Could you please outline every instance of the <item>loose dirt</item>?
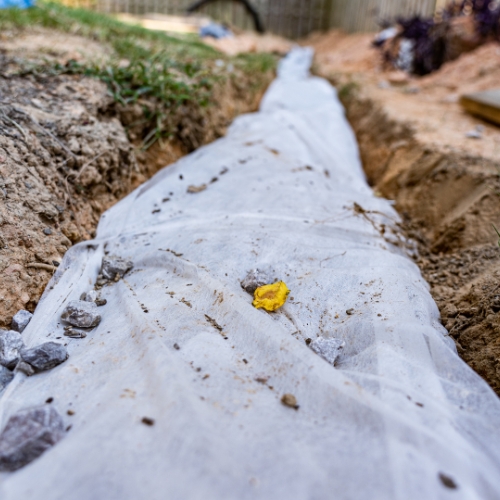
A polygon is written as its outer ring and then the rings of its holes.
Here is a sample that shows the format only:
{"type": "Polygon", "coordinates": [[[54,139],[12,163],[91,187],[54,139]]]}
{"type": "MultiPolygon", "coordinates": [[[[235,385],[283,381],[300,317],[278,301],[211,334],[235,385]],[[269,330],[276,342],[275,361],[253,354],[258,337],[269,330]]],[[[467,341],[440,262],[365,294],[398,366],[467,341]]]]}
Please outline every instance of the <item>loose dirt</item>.
{"type": "Polygon", "coordinates": [[[256,109],[263,92],[274,76],[272,70],[256,79],[237,73],[218,84],[214,89],[208,106],[181,105],[172,117],[175,129],[171,139],[158,142],[147,151],[140,151],[142,106],[149,103],[124,106],[116,103],[110,95],[105,84],[95,79],[80,76],[40,74],[16,75],[20,57],[36,62],[44,58],[51,58],[64,64],[69,59],[81,59],[93,54],[106,58],[110,48],[80,37],[37,30],[16,37],[3,33],[0,42],[0,273],[0,327],[9,327],[13,315],[23,307],[33,312],[45,287],[68,248],[79,241],[93,237],[99,218],[103,212],[160,169],[190,151],[223,135],[236,115],[256,109]]]}
{"type": "Polygon", "coordinates": [[[316,72],[328,78],[336,85],[358,139],[363,163],[369,182],[380,195],[396,201],[396,207],[402,216],[406,233],[418,243],[420,254],[416,260],[441,311],[442,321],[455,340],[460,354],[491,386],[500,396],[500,251],[493,225],[500,227],[500,129],[465,113],[458,104],[459,95],[498,86],[500,79],[500,46],[495,43],[485,45],[444,66],[440,71],[422,78],[411,78],[404,74],[384,71],[381,59],[376,49],[370,47],[372,35],[346,35],[334,32],[324,35],[315,35],[305,41],[317,50],[316,72]],[[480,125],[482,139],[467,138],[467,133],[480,125]]]}

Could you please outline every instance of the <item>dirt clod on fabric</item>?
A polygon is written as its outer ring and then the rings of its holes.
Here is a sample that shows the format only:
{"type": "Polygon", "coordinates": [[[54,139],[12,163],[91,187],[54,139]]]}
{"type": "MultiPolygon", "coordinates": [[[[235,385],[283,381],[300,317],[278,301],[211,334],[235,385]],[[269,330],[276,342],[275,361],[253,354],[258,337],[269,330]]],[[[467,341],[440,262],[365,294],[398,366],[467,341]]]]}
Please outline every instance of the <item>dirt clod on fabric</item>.
{"type": "Polygon", "coordinates": [[[289,393],[287,393],[283,395],[281,399],[281,403],[285,406],[298,410],[299,409],[299,405],[297,404],[297,400],[295,396],[289,393]]]}

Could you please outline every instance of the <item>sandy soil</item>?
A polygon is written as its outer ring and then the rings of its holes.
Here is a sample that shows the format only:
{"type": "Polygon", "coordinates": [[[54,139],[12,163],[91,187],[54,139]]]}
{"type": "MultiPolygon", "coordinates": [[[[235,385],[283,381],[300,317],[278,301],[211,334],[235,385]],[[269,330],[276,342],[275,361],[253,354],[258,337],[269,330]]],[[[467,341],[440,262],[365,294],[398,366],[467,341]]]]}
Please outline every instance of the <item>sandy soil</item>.
{"type": "Polygon", "coordinates": [[[218,39],[208,37],[204,39],[205,43],[228,55],[232,56],[243,53],[247,53],[264,52],[284,55],[289,52],[293,45],[291,41],[275,35],[269,34],[262,35],[252,32],[242,32],[233,37],[218,39]]]}
{"type": "Polygon", "coordinates": [[[111,48],[105,44],[83,37],[42,28],[36,28],[25,32],[5,33],[0,34],[0,46],[1,50],[6,52],[12,57],[19,57],[26,58],[32,61],[42,62],[46,60],[59,62],[61,64],[65,64],[71,59],[81,62],[88,61],[98,62],[105,61],[110,57],[113,52],[111,48]]]}
{"type": "Polygon", "coordinates": [[[500,128],[467,115],[457,103],[461,94],[500,86],[500,45],[493,43],[481,47],[444,66],[440,71],[422,78],[410,78],[400,73],[383,71],[381,59],[376,49],[370,47],[371,35],[344,35],[335,31],[326,35],[314,35],[306,41],[317,49],[316,71],[336,84],[359,142],[361,154],[368,180],[381,195],[394,200],[404,222],[404,230],[419,244],[420,256],[417,261],[441,311],[443,323],[455,339],[460,355],[500,394],[500,269],[500,251],[492,224],[500,228],[500,128]],[[482,139],[467,138],[467,133],[478,126],[482,127],[482,139]]]}
{"type": "Polygon", "coordinates": [[[248,76],[240,75],[220,83],[213,91],[212,104],[205,107],[184,104],[171,116],[175,134],[172,139],[155,145],[145,152],[137,150],[136,146],[142,131],[135,125],[142,116],[142,107],[136,104],[124,107],[115,103],[102,82],[78,76],[61,76],[39,75],[15,76],[19,57],[35,61],[50,58],[63,62],[76,57],[86,58],[96,50],[99,57],[107,57],[110,48],[104,46],[94,47],[91,41],[75,36],[37,30],[18,37],[3,33],[0,44],[0,327],[9,327],[13,315],[23,307],[33,312],[47,283],[67,250],[73,243],[93,237],[100,214],[163,167],[190,151],[223,135],[227,127],[238,114],[255,110],[266,87],[275,75],[260,75],[258,80],[247,81],[248,76]]]}

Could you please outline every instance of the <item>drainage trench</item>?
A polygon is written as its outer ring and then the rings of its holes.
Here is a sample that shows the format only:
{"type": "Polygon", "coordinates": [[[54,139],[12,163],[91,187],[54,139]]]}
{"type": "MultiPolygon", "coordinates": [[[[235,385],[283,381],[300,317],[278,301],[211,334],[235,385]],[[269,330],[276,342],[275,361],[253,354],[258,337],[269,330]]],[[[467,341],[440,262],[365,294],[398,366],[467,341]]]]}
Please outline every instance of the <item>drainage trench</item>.
{"type": "Polygon", "coordinates": [[[425,144],[417,138],[408,124],[391,119],[379,104],[355,91],[340,91],[340,96],[345,107],[348,119],[357,137],[364,169],[370,184],[379,195],[395,201],[395,207],[403,219],[402,230],[418,244],[419,255],[414,258],[431,288],[431,293],[441,311],[441,320],[455,342],[460,356],[500,394],[500,251],[496,243],[498,237],[493,226],[498,227],[500,219],[500,197],[499,164],[493,160],[425,144]]]}

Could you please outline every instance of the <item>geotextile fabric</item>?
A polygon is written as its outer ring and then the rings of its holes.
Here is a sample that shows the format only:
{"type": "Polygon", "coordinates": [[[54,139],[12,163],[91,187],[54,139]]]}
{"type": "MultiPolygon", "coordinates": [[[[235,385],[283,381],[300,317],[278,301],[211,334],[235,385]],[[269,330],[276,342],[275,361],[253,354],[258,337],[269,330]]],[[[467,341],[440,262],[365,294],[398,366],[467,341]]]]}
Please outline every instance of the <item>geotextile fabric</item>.
{"type": "Polygon", "coordinates": [[[308,76],[313,52],[297,48],[282,62],[278,77],[265,95],[259,112],[237,118],[226,137],[204,147],[163,170],[103,215],[95,240],[78,244],[68,252],[22,336],[29,347],[54,339],[67,344],[70,359],[53,370],[27,378],[19,372],[0,398],[1,426],[15,411],[44,403],[48,397],[70,427],[63,440],[25,468],[0,476],[1,500],[248,499],[500,499],[500,403],[494,392],[458,356],[453,342],[439,322],[439,312],[418,269],[407,253],[413,250],[397,231],[398,216],[389,201],[375,196],[364,178],[355,139],[333,88],[324,80],[308,76]],[[134,267],[123,279],[102,288],[102,322],[83,339],[66,340],[60,315],[67,303],[93,288],[105,253],[132,261],[134,267]],[[240,281],[254,268],[267,268],[292,291],[284,307],[272,313],[252,307],[253,297],[241,288],[240,281]],[[318,337],[336,339],[341,347],[333,365],[308,346],[318,337]],[[284,394],[294,395],[299,409],[281,403],[284,394]]]}

